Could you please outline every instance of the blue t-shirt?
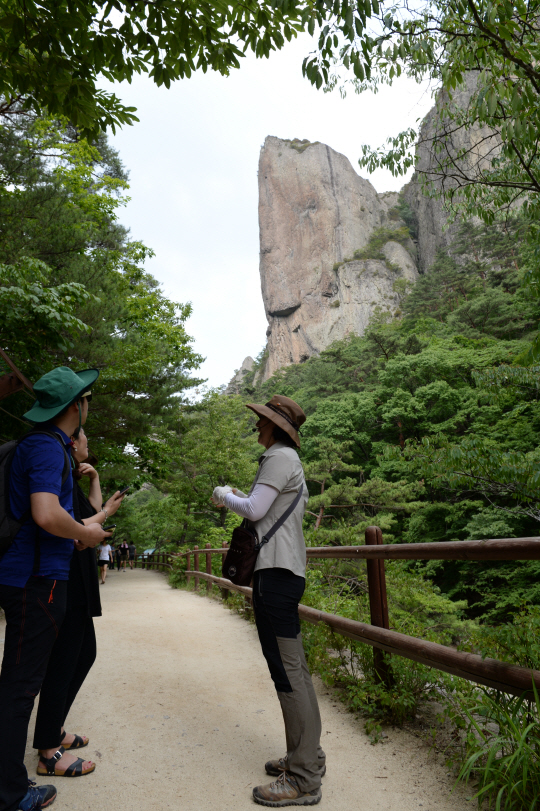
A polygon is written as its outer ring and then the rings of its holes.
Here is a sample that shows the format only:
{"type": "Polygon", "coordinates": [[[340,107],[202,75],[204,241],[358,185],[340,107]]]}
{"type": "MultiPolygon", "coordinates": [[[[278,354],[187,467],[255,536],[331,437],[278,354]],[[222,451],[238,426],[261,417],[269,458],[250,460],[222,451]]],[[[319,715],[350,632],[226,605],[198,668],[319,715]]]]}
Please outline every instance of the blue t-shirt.
{"type": "MultiPolygon", "coordinates": [[[[71,471],[62,486],[62,480],[65,458],[61,445],[55,438],[34,434],[22,439],[15,452],[10,470],[10,505],[13,516],[18,520],[30,507],[30,494],[41,492],[52,493],[58,496],[60,505],[73,517],[72,491],[74,486],[71,471]]],[[[23,588],[33,573],[35,553],[36,525],[31,517],[20,529],[11,545],[0,561],[0,584],[23,588]]],[[[68,580],[71,558],[74,546],[73,539],[66,539],[50,534],[39,527],[40,565],[36,574],[49,579],[68,580]]],[[[69,437],[54,424],[39,425],[47,431],[59,433],[70,456],[69,437]]]]}

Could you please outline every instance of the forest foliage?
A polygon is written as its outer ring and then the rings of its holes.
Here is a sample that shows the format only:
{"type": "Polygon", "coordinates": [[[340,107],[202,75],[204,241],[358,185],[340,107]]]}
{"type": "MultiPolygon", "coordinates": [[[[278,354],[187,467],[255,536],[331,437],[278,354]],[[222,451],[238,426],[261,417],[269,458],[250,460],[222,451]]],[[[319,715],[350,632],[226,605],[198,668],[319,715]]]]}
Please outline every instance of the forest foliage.
{"type": "MultiPolygon", "coordinates": [[[[194,352],[185,325],[192,307],[170,301],[163,294],[157,281],[144,268],[145,259],[151,252],[145,245],[132,239],[117,218],[127,190],[127,174],[119,158],[102,135],[94,145],[82,140],[68,123],[38,116],[20,115],[0,129],[0,345],[32,382],[55,366],[66,364],[77,370],[94,366],[101,371],[87,425],[92,451],[100,460],[107,489],[134,479],[143,467],[148,476],[159,463],[156,444],[149,439],[149,422],[158,424],[174,412],[183,392],[199,382],[192,374],[202,359],[194,352]]],[[[29,394],[21,391],[2,404],[1,440],[24,434],[25,423],[20,419],[31,403],[29,394]]]]}

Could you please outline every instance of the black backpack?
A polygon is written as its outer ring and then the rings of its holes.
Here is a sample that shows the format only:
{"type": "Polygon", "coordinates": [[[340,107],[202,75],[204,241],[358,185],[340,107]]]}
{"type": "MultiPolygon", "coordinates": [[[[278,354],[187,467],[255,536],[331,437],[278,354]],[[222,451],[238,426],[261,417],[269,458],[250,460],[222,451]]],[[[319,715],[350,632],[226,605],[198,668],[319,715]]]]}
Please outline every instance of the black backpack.
{"type": "MultiPolygon", "coordinates": [[[[64,452],[64,465],[62,475],[62,486],[65,482],[69,474],[71,465],[70,460],[63,441],[59,434],[36,427],[17,440],[12,440],[0,445],[0,559],[6,553],[20,529],[31,517],[31,512],[29,508],[18,520],[13,516],[10,509],[9,486],[10,471],[13,458],[19,443],[31,434],[39,434],[51,437],[59,442],[64,452]]],[[[39,568],[39,532],[36,536],[36,550],[34,564],[34,572],[39,568]]]]}

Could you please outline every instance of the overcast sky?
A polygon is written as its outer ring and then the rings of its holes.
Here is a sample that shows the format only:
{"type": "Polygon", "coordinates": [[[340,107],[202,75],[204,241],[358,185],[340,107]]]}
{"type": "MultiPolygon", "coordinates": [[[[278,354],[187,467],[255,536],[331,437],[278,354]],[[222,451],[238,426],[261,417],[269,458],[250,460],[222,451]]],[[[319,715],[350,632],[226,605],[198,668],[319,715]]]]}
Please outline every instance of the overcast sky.
{"type": "MultiPolygon", "coordinates": [[[[212,387],[228,382],[246,355],[256,356],[264,346],[267,325],[261,296],[258,263],[259,257],[257,169],[260,149],[267,135],[321,141],[347,156],[357,171],[362,144],[381,145],[387,137],[415,124],[433,105],[429,91],[405,79],[375,95],[350,93],[343,100],[337,91],[328,95],[314,89],[302,76],[300,64],[312,45],[304,36],[267,60],[245,59],[241,68],[227,78],[212,74],[198,74],[167,89],[156,87],[146,76],[115,87],[115,92],[128,104],[137,107],[140,122],[110,137],[130,174],[130,202],[120,213],[120,220],[131,229],[132,238],[142,241],[154,250],[156,255],[146,267],[161,283],[166,296],[176,301],[193,303],[193,314],[186,326],[196,350],[206,358],[200,373],[212,387]]],[[[398,190],[405,181],[381,170],[369,178],[378,191],[398,190]]]]}

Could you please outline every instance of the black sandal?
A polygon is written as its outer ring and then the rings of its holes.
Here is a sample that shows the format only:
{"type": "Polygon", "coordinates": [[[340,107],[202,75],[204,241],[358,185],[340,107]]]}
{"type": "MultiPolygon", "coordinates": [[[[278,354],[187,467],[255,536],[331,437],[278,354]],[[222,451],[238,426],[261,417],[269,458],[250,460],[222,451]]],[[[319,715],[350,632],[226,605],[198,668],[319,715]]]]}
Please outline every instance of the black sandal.
{"type": "Polygon", "coordinates": [[[54,754],[51,758],[45,758],[42,754],[39,761],[44,764],[46,768],[44,770],[38,763],[37,774],[43,776],[62,776],[73,777],[80,776],[92,773],[95,769],[95,763],[90,769],[83,771],[82,767],[84,762],[83,758],[78,758],[75,762],[71,764],[64,770],[58,770],[55,765],[61,758],[65,750],[62,745],[54,754]]]}
{"type": "Polygon", "coordinates": [[[60,739],[60,742],[63,746],[65,750],[76,749],[83,748],[89,744],[89,740],[87,737],[86,741],[80,736],[74,733],[74,741],[70,744],[62,744],[66,734],[67,734],[65,730],[60,739]]]}

